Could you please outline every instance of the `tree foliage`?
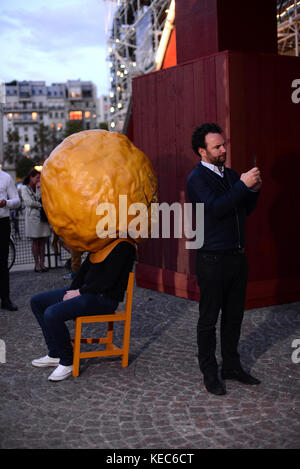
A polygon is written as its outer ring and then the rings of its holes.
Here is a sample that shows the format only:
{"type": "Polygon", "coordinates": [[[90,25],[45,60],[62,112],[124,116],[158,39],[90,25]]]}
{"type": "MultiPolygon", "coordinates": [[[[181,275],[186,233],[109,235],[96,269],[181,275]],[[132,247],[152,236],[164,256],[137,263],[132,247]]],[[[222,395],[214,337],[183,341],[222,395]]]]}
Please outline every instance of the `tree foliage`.
{"type": "Polygon", "coordinates": [[[15,165],[18,160],[22,157],[22,154],[20,145],[19,141],[20,141],[18,130],[14,129],[14,130],[9,129],[7,132],[7,141],[4,145],[4,161],[7,165],[12,166],[10,165],[15,165]]]}

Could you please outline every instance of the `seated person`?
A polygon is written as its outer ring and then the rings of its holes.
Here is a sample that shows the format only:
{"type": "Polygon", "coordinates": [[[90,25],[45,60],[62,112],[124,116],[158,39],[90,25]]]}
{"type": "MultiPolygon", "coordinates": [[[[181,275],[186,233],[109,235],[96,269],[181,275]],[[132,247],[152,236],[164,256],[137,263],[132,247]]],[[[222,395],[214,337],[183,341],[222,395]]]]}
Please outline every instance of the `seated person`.
{"type": "Polygon", "coordinates": [[[31,308],[42,330],[48,349],[48,354],[41,358],[32,360],[32,365],[39,367],[55,366],[56,368],[48,379],[52,381],[59,381],[65,379],[73,372],[73,350],[68,329],[65,322],[79,316],[114,313],[119,303],[123,301],[128,281],[129,274],[132,270],[136,252],[135,243],[130,240],[117,239],[106,251],[104,259],[101,258],[101,250],[99,261],[94,262],[94,255],[90,254],[86,258],[72,282],[71,286],[67,290],[65,287],[34,295],[31,299],[31,308]]]}

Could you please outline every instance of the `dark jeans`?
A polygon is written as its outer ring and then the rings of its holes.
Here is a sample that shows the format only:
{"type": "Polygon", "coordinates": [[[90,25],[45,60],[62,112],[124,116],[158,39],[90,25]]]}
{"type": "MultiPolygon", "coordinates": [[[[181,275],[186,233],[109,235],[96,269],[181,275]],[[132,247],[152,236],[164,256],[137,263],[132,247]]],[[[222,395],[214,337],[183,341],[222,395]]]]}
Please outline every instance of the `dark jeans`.
{"type": "Polygon", "coordinates": [[[215,357],[216,345],[216,325],[220,311],[222,311],[221,320],[221,352],[224,369],[230,369],[240,367],[240,361],[238,349],[242,320],[243,320],[246,293],[248,270],[248,264],[245,254],[206,254],[199,251],[197,257],[197,268],[198,282],[200,289],[199,314],[199,319],[197,329],[198,354],[200,370],[205,374],[217,373],[217,362],[215,357]]]}
{"type": "Polygon", "coordinates": [[[0,218],[0,298],[4,299],[9,297],[9,280],[8,259],[9,250],[10,230],[10,221],[9,217],[0,218]]]}
{"type": "Polygon", "coordinates": [[[67,366],[73,364],[73,349],[71,344],[69,331],[65,323],[66,321],[74,319],[79,316],[107,314],[112,314],[116,309],[118,305],[118,301],[110,299],[102,295],[88,294],[84,294],[62,302],[66,287],[34,295],[31,299],[31,308],[42,330],[48,349],[48,355],[53,358],[60,358],[60,364],[67,366]]]}

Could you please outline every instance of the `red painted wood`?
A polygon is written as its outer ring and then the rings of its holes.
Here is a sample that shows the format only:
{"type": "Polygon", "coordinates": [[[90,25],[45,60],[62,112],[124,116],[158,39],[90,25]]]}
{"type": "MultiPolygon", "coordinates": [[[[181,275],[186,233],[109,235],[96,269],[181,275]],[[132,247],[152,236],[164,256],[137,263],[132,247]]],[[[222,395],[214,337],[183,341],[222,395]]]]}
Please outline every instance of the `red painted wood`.
{"type": "Polygon", "coordinates": [[[177,52],[177,64],[181,63],[218,52],[217,17],[217,0],[176,0],[175,5],[176,38],[177,52]]]}
{"type": "Polygon", "coordinates": [[[242,77],[243,88],[248,91],[237,95],[233,85],[231,91],[231,113],[232,147],[237,149],[233,162],[233,167],[239,166],[242,171],[252,166],[252,155],[256,153],[264,181],[259,204],[249,221],[247,233],[250,265],[249,279],[255,281],[277,279],[279,285],[284,278],[299,276],[299,251],[295,247],[298,241],[297,228],[297,200],[299,200],[297,185],[297,172],[290,169],[297,166],[299,159],[299,148],[298,127],[300,107],[292,103],[291,96],[292,91],[291,84],[295,77],[300,75],[300,59],[293,57],[279,57],[268,55],[260,55],[246,56],[230,54],[231,83],[241,84],[242,77]],[[243,120],[234,118],[243,114],[243,120]]]}
{"type": "Polygon", "coordinates": [[[217,0],[218,41],[218,51],[227,50],[250,52],[259,52],[277,54],[277,0],[254,0],[241,2],[241,0],[217,0]]]}
{"type": "MultiPolygon", "coordinates": [[[[190,148],[191,131],[194,127],[207,120],[216,120],[223,126],[228,142],[229,164],[240,173],[252,167],[252,157],[256,153],[263,178],[263,186],[258,206],[249,219],[247,231],[247,250],[250,268],[246,308],[250,308],[300,300],[300,256],[298,246],[298,202],[299,122],[300,104],[294,104],[291,99],[293,79],[300,77],[300,59],[266,54],[249,54],[225,52],[133,80],[135,142],[152,160],[159,178],[160,202],[185,201],[186,176],[199,161],[190,148]]],[[[137,284],[192,299],[198,299],[199,294],[195,273],[195,252],[184,252],[184,240],[148,240],[143,247],[143,256],[137,267],[137,284]]]]}
{"type": "MultiPolygon", "coordinates": [[[[170,204],[177,199],[176,180],[177,180],[176,161],[176,121],[174,118],[176,111],[176,105],[175,105],[177,69],[167,69],[157,75],[157,105],[160,112],[158,113],[156,138],[158,139],[159,153],[159,200],[170,204]]],[[[162,239],[162,264],[165,269],[176,271],[177,267],[177,241],[173,239],[162,239]]]]}
{"type": "MultiPolygon", "coordinates": [[[[199,301],[200,293],[197,283],[197,279],[196,275],[189,275],[143,264],[136,264],[136,274],[138,278],[138,286],[185,298],[190,300],[199,301]]],[[[249,309],[262,307],[279,304],[299,301],[299,276],[279,279],[274,279],[259,281],[252,281],[248,282],[247,295],[245,309],[249,309]]]]}
{"type": "Polygon", "coordinates": [[[253,0],[249,1],[233,0],[176,0],[176,28],[177,60],[178,64],[226,50],[234,50],[271,53],[277,54],[276,0],[253,0]]]}

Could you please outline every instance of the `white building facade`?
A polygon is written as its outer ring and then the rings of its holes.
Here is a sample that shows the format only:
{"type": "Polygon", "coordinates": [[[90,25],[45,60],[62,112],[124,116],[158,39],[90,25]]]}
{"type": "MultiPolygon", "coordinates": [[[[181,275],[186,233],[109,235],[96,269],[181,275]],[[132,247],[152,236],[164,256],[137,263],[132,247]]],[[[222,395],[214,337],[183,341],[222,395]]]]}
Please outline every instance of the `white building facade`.
{"type": "MultiPolygon", "coordinates": [[[[4,147],[8,140],[8,134],[16,131],[18,134],[21,153],[26,156],[30,156],[30,152],[35,143],[38,124],[42,124],[48,127],[57,133],[62,135],[67,121],[81,121],[83,129],[91,129],[97,127],[97,95],[96,86],[90,81],[70,80],[65,83],[54,83],[49,86],[43,81],[13,81],[5,85],[6,96],[5,103],[2,107],[3,119],[3,139],[4,147]]],[[[15,163],[4,160],[3,166],[9,168],[15,163]]]]}

